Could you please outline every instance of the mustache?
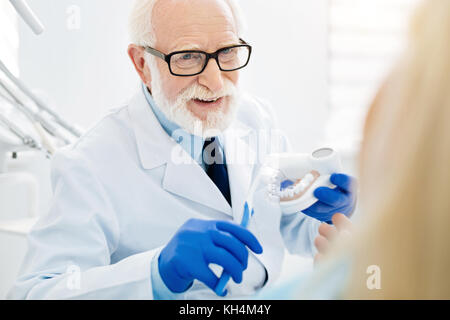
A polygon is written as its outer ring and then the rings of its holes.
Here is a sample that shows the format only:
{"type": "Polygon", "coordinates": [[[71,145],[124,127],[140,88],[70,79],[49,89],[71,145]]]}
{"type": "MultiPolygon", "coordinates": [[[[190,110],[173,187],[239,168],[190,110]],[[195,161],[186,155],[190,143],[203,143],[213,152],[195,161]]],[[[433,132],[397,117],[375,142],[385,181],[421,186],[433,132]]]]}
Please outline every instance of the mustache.
{"type": "Polygon", "coordinates": [[[196,83],[189,87],[179,94],[177,100],[179,101],[186,102],[190,100],[196,99],[203,100],[213,100],[229,96],[236,96],[238,92],[237,88],[232,82],[228,80],[228,81],[224,82],[224,87],[218,92],[213,92],[204,86],[200,85],[196,83]]]}

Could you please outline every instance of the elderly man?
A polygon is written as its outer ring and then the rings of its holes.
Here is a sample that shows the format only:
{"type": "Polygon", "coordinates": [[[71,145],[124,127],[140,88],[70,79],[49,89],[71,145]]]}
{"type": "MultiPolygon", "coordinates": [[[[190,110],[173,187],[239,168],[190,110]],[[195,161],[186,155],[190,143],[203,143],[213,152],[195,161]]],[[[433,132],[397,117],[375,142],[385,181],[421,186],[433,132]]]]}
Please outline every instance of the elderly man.
{"type": "Polygon", "coordinates": [[[53,169],[54,200],[49,214],[40,220],[29,235],[29,249],[19,278],[10,294],[12,298],[138,299],[189,299],[248,296],[274,281],[279,273],[285,247],[289,252],[313,256],[313,243],[321,221],[328,221],[335,212],[351,213],[354,206],[354,195],[349,191],[351,179],[344,175],[334,175],[331,180],[339,188],[315,190],[320,201],[302,212],[282,217],[279,205],[267,199],[264,190],[254,193],[252,216],[246,203],[246,197],[254,174],[268,152],[288,152],[290,146],[284,136],[277,136],[276,143],[262,143],[261,133],[273,132],[275,128],[271,109],[257,100],[240,94],[238,87],[239,71],[247,65],[251,56],[251,46],[241,38],[242,23],[238,8],[232,0],[138,0],[131,15],[130,28],[133,44],[129,45],[128,53],[143,84],[142,88],[129,104],[110,113],[75,144],[59,152],[54,158],[53,169]],[[222,271],[232,277],[223,291],[217,289],[222,271]]]}

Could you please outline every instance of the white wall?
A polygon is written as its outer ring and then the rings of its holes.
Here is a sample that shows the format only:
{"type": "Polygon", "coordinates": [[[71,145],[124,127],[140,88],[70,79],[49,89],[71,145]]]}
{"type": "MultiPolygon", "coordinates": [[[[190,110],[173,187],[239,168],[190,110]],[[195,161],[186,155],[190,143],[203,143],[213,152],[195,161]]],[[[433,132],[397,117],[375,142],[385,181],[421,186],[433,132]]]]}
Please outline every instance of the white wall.
{"type": "Polygon", "coordinates": [[[290,137],[295,150],[307,152],[318,145],[322,139],[328,110],[327,83],[328,64],[327,57],[327,0],[282,0],[272,1],[240,0],[248,21],[248,28],[247,37],[255,49],[253,58],[247,70],[243,71],[243,85],[251,92],[270,101],[277,112],[280,124],[290,137]]]}
{"type": "Polygon", "coordinates": [[[30,0],[29,3],[44,23],[46,30],[41,36],[35,36],[24,23],[20,22],[20,67],[22,78],[25,82],[45,95],[53,108],[72,121],[87,127],[100,118],[109,108],[117,106],[131,95],[137,87],[138,82],[126,52],[128,43],[127,20],[132,1],[124,0],[30,0]],[[77,20],[80,24],[78,29],[77,20]]]}

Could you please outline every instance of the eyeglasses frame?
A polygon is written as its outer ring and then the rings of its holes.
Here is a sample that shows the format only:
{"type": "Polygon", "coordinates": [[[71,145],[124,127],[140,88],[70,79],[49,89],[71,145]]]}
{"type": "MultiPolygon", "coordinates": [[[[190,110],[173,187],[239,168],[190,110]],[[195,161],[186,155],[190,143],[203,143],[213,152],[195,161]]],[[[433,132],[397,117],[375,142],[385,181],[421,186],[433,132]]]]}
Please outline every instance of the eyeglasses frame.
{"type": "Polygon", "coordinates": [[[155,56],[160,58],[165,61],[168,65],[170,73],[174,76],[186,77],[190,77],[198,75],[202,73],[206,68],[211,58],[215,60],[220,70],[224,72],[231,72],[239,70],[247,66],[249,63],[252,53],[252,46],[240,38],[239,40],[243,44],[234,45],[225,47],[220,49],[213,53],[210,53],[198,50],[188,50],[176,51],[166,55],[160,51],[149,46],[144,46],[145,51],[155,56]],[[177,74],[173,72],[170,63],[172,56],[181,53],[198,53],[205,54],[206,56],[205,64],[200,72],[194,74],[184,75],[177,74]],[[238,48],[241,47],[247,47],[249,51],[249,55],[247,60],[245,64],[238,68],[231,70],[225,70],[220,66],[219,59],[219,55],[222,51],[233,48],[238,48]]]}

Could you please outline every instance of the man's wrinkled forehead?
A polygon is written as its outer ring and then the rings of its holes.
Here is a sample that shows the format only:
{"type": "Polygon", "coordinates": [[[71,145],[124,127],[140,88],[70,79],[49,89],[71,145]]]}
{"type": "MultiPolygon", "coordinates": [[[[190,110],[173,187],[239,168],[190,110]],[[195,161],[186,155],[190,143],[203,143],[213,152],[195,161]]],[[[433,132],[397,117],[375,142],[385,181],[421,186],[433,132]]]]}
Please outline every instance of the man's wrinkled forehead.
{"type": "Polygon", "coordinates": [[[163,50],[168,52],[176,50],[195,49],[199,49],[209,51],[214,51],[226,45],[237,44],[238,38],[235,19],[229,6],[225,0],[159,0],[155,5],[153,12],[153,26],[156,36],[156,45],[159,50],[163,50]]]}

